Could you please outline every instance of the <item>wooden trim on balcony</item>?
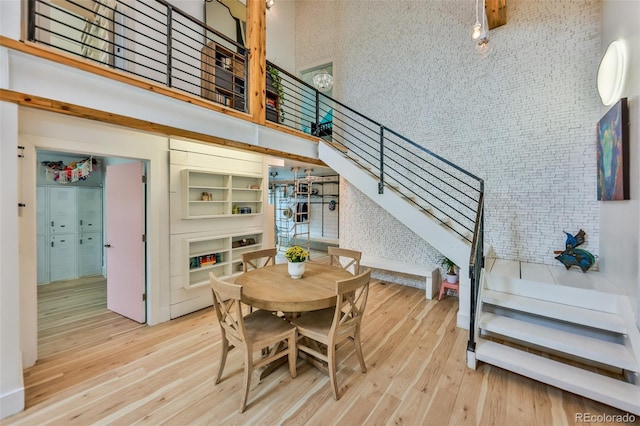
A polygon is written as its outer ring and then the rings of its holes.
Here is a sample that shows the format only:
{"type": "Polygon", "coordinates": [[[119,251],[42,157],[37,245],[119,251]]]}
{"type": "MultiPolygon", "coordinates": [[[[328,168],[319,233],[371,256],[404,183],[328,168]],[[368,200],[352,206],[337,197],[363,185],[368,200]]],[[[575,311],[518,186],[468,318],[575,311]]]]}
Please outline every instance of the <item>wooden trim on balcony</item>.
{"type": "Polygon", "coordinates": [[[117,125],[132,129],[166,135],[180,137],[252,152],[326,166],[321,160],[315,159],[249,144],[173,127],[125,116],[102,111],[86,107],[3,89],[0,89],[0,100],[15,103],[19,105],[48,111],[117,125]]]}
{"type": "MultiPolygon", "coordinates": [[[[4,89],[0,89],[0,100],[16,103],[20,105],[122,126],[143,131],[153,132],[171,136],[182,137],[243,150],[325,166],[320,160],[222,138],[133,118],[46,98],[4,89]]],[[[0,36],[0,45],[18,51],[108,78],[217,112],[250,122],[254,122],[249,114],[244,113],[221,106],[201,98],[187,94],[160,84],[155,84],[124,72],[107,68],[69,54],[42,47],[30,42],[23,42],[0,36]]],[[[318,143],[318,138],[286,127],[268,122],[265,126],[283,132],[318,143]]]]}

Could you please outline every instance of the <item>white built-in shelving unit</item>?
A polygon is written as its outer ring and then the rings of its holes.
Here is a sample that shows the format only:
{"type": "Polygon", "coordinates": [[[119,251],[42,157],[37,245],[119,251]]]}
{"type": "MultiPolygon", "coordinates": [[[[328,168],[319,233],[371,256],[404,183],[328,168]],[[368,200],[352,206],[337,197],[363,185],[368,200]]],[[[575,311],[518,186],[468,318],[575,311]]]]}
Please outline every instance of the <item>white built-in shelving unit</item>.
{"type": "Polygon", "coordinates": [[[182,192],[184,197],[182,207],[182,219],[193,219],[212,218],[240,214],[263,214],[262,177],[238,174],[220,173],[209,171],[186,169],[182,172],[182,192]]]}

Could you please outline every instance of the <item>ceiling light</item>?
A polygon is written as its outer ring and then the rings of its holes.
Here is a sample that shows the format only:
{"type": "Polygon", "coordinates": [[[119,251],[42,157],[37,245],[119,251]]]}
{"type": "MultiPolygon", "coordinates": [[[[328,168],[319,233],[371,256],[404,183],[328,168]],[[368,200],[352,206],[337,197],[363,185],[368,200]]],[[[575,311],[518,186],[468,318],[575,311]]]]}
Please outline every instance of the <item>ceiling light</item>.
{"type": "Polygon", "coordinates": [[[266,8],[269,9],[275,4],[275,0],[266,0],[266,8]]]}
{"type": "Polygon", "coordinates": [[[475,51],[478,56],[483,58],[490,54],[492,50],[492,45],[488,36],[486,16],[485,5],[485,0],[483,0],[482,5],[482,18],[483,16],[482,25],[482,31],[477,41],[475,41],[475,51]]]}
{"type": "Polygon", "coordinates": [[[476,0],[476,8],[475,6],[476,18],[475,23],[472,30],[472,38],[473,40],[477,40],[480,36],[482,32],[482,26],[479,21],[479,11],[478,13],[479,0],[476,0]]]}
{"type": "Polygon", "coordinates": [[[326,71],[324,70],[319,72],[313,76],[313,84],[316,89],[322,92],[325,92],[331,90],[333,83],[333,77],[326,71]]]}

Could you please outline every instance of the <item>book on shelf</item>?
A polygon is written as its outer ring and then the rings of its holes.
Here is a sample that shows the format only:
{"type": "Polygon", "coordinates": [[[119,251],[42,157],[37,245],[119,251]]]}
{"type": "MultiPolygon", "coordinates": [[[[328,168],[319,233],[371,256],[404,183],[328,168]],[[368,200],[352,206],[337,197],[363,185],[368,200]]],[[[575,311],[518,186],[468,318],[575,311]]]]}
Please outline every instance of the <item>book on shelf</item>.
{"type": "Polygon", "coordinates": [[[199,256],[190,257],[189,262],[189,269],[195,269],[208,266],[211,266],[221,261],[221,253],[212,253],[208,254],[199,256]]]}
{"type": "Polygon", "coordinates": [[[275,109],[276,107],[276,103],[275,99],[269,98],[267,98],[266,101],[266,107],[271,109],[275,109]]]}

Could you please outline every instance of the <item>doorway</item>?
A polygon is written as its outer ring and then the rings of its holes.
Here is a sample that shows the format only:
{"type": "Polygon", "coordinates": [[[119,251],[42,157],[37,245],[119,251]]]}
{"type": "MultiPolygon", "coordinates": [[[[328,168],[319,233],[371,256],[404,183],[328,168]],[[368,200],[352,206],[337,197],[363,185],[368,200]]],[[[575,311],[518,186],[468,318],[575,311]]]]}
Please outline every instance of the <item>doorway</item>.
{"type": "MultiPolygon", "coordinates": [[[[136,164],[142,174],[146,167],[145,161],[36,149],[36,163],[37,244],[38,350],[39,358],[91,344],[96,339],[105,339],[105,333],[114,332],[114,323],[118,329],[136,327],[146,322],[146,306],[142,295],[138,294],[138,314],[132,315],[120,306],[128,303],[126,294],[118,293],[123,280],[114,273],[108,273],[109,258],[108,249],[112,231],[119,229],[105,211],[116,202],[108,197],[109,179],[108,168],[136,164]],[[88,323],[95,324],[95,332],[89,333],[77,331],[88,323]],[[115,295],[116,307],[107,304],[108,295],[115,295]]],[[[138,293],[146,293],[146,267],[144,242],[146,209],[145,187],[140,176],[136,176],[139,187],[136,200],[128,200],[127,205],[138,205],[140,236],[137,240],[140,244],[137,265],[117,268],[118,258],[111,259],[112,269],[136,270],[137,274],[129,274],[137,279],[138,293]]],[[[125,207],[115,209],[132,216],[125,207]]],[[[124,255],[130,260],[133,256],[124,255]]]]}

